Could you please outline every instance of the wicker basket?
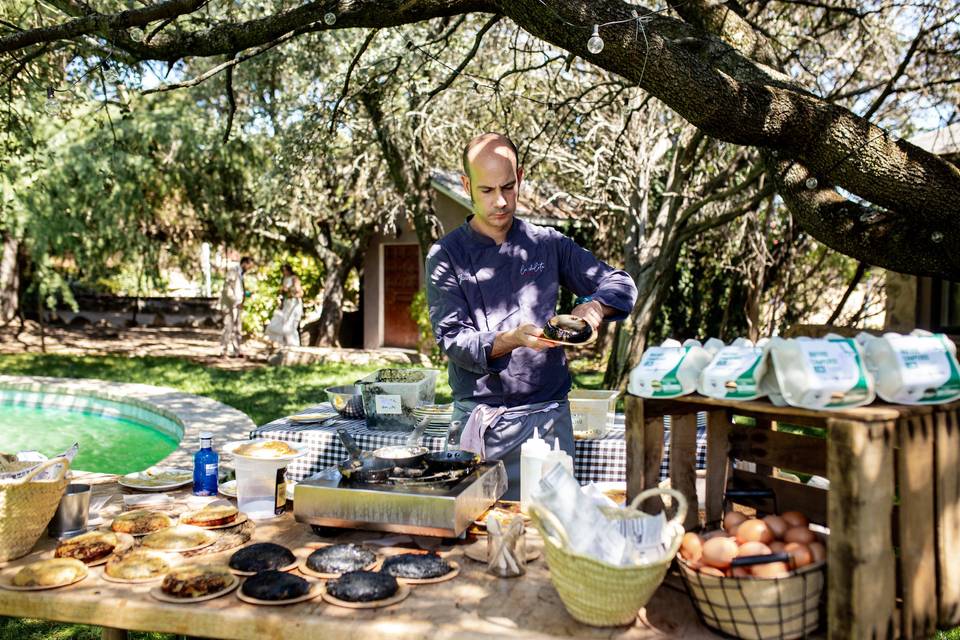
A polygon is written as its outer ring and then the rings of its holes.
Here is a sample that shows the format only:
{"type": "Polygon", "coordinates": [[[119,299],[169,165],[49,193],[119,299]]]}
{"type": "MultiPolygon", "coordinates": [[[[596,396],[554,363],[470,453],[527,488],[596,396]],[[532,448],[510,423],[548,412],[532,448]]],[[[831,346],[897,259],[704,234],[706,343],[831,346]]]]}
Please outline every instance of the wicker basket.
{"type": "Polygon", "coordinates": [[[705,625],[729,635],[746,640],[790,640],[808,636],[816,630],[819,624],[819,606],[825,580],[823,562],[803,567],[784,578],[719,577],[702,574],[692,569],[679,558],[678,563],[687,590],[700,617],[705,625]]]}
{"type": "Polygon", "coordinates": [[[604,627],[632,624],[641,608],[645,606],[661,583],[680,545],[683,533],[682,523],[687,511],[686,501],[682,495],[670,489],[653,488],[639,494],[629,507],[615,510],[618,517],[639,517],[643,514],[636,507],[648,498],[663,494],[671,496],[677,508],[674,516],[667,524],[675,533],[670,549],[660,563],[642,566],[616,566],[570,551],[571,546],[562,527],[552,514],[531,507],[529,515],[543,537],[546,560],[552,582],[567,610],[574,619],[591,626],[604,627]]]}
{"type": "Polygon", "coordinates": [[[68,484],[67,473],[70,463],[66,458],[58,457],[44,462],[24,477],[14,480],[0,480],[0,561],[6,561],[27,555],[37,541],[53,516],[68,484]],[[37,475],[55,465],[60,465],[55,479],[38,481],[34,480],[37,475]]]}

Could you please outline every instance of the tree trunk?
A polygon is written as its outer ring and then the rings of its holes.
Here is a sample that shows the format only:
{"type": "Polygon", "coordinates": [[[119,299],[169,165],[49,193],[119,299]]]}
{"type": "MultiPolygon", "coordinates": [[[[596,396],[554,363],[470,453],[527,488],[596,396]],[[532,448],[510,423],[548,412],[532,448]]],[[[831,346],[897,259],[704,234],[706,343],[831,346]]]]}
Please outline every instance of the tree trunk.
{"type": "Polygon", "coordinates": [[[6,325],[17,316],[19,308],[19,281],[18,256],[20,244],[17,240],[4,232],[2,236],[2,256],[0,256],[0,325],[6,325]]]}
{"type": "Polygon", "coordinates": [[[340,346],[339,337],[339,331],[343,316],[343,289],[350,271],[353,267],[353,261],[343,260],[331,260],[331,264],[327,264],[323,287],[324,294],[320,318],[307,327],[310,346],[340,346]]]}

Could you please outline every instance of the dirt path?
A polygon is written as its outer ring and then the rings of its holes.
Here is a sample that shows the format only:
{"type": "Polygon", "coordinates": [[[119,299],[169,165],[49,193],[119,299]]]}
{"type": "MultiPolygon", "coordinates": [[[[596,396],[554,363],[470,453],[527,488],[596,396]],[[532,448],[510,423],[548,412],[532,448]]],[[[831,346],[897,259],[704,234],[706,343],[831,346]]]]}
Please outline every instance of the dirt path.
{"type": "MultiPolygon", "coordinates": [[[[46,327],[44,340],[46,353],[77,355],[107,355],[180,357],[212,367],[235,370],[249,369],[268,365],[266,359],[270,352],[267,344],[258,340],[250,340],[243,342],[247,358],[220,358],[220,330],[199,328],[135,328],[125,329],[86,327],[82,328],[46,327]]],[[[23,332],[19,332],[19,325],[0,327],[0,354],[42,353],[39,327],[36,323],[28,322],[23,332]]]]}

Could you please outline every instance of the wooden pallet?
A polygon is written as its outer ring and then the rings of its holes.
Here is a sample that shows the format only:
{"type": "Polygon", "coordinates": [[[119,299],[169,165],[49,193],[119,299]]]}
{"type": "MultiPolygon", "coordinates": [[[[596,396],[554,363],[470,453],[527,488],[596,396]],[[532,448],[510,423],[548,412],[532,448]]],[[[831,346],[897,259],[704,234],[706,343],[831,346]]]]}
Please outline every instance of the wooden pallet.
{"type": "MultiPolygon", "coordinates": [[[[662,416],[671,415],[670,482],[695,505],[696,412],[707,412],[706,522],[718,522],[722,515],[725,489],[729,481],[772,490],[780,510],[801,510],[813,521],[829,526],[827,623],[829,638],[928,638],[939,627],[960,626],[960,402],[932,407],[908,407],[881,404],[841,411],[817,411],[775,406],[766,401],[737,402],[690,396],[674,400],[646,400],[628,395],[625,403],[628,495],[632,496],[657,483],[663,444],[662,416]],[[779,477],[778,469],[828,477],[829,491],[779,477]],[[819,428],[824,437],[786,432],[779,425],[788,424],[819,428]],[[734,468],[733,461],[751,463],[734,468]]],[[[690,529],[701,525],[693,509],[684,524],[690,529]]],[[[772,503],[760,507],[772,511],[772,503]]]]}

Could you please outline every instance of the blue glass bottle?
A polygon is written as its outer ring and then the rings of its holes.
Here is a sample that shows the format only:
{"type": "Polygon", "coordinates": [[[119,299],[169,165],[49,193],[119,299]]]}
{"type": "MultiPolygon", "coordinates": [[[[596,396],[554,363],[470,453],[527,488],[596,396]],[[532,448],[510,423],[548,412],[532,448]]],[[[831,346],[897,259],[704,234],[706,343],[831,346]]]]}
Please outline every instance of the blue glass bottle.
{"type": "Polygon", "coordinates": [[[200,432],[201,449],[194,455],[193,495],[204,496],[215,496],[218,491],[218,475],[219,455],[212,448],[212,432],[200,432]]]}

